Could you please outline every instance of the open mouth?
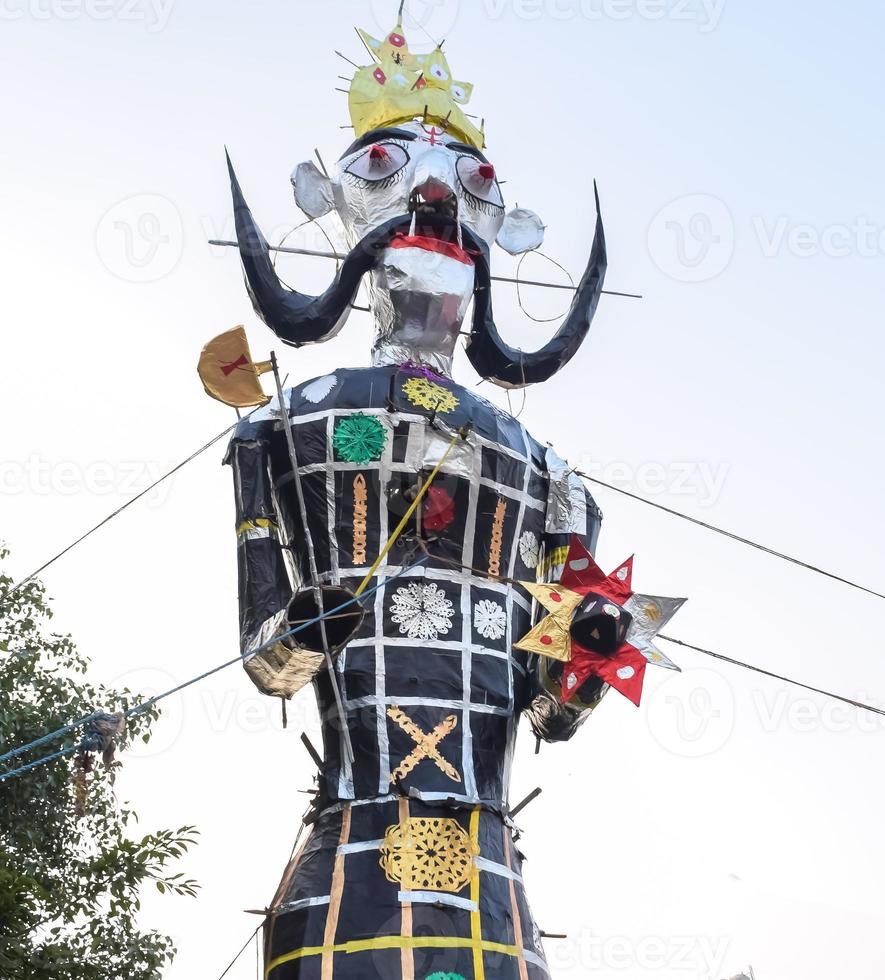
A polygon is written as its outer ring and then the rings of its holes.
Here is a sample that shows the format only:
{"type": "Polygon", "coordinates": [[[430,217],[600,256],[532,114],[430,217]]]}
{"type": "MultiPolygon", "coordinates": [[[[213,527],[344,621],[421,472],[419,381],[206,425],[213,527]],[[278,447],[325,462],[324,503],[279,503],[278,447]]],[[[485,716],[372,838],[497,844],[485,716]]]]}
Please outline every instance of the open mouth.
{"type": "Polygon", "coordinates": [[[447,256],[468,265],[474,265],[473,255],[464,248],[463,233],[458,216],[458,198],[454,193],[441,194],[428,201],[419,189],[412,193],[409,208],[409,231],[399,231],[390,243],[391,248],[416,248],[447,256]]]}

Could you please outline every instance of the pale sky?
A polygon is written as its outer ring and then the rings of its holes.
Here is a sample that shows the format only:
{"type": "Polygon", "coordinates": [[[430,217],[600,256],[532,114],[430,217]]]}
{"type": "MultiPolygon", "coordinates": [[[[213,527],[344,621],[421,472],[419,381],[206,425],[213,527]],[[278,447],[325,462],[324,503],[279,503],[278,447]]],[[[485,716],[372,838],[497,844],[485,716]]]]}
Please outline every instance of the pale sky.
{"type": "MultiPolygon", "coordinates": [[[[477,83],[472,110],[487,119],[488,150],[510,202],[535,209],[549,226],[545,251],[577,277],[585,264],[592,234],[592,177],[598,178],[609,242],[609,288],[644,293],[643,301],[605,298],[585,348],[555,380],[529,391],[521,419],[534,435],[592,474],[885,591],[881,387],[885,191],[882,182],[882,5],[695,0],[416,0],[410,6],[445,47],[456,76],[477,83]]],[[[194,368],[202,344],[235,323],[246,323],[256,356],[266,356],[273,339],[249,308],[236,255],[204,244],[233,231],[222,147],[227,143],[258,221],[276,238],[300,221],[287,178],[318,147],[328,163],[346,147],[345,64],[333,51],[362,60],[353,24],[379,33],[394,26],[395,0],[0,0],[0,77],[4,98],[0,254],[4,276],[2,535],[13,550],[9,573],[24,574],[234,420],[231,412],[204,396],[194,368]]],[[[885,723],[761,677],[668,647],[685,674],[650,673],[642,710],[612,693],[571,744],[534,750],[525,730],[515,769],[514,801],[541,784],[545,793],[520,816],[529,897],[541,928],[570,938],[546,943],[554,980],[721,980],[753,965],[758,980],[880,980],[884,909],[881,764],[885,723]]],[[[310,691],[291,706],[289,731],[281,732],[279,710],[236,667],[168,703],[152,749],[127,755],[121,789],[147,829],[196,823],[202,843],[180,866],[203,883],[198,901],[146,896],[143,923],[174,935],[181,952],[168,980],[216,978],[259,920],[243,913],[270,901],[296,835],[313,773],[298,733],[318,731],[310,691]]],[[[219,445],[47,572],[59,630],[72,632],[98,680],[158,691],[237,654],[236,563],[231,485],[219,445]]],[[[885,603],[602,490],[601,565],[636,552],[636,588],[691,599],[670,628],[674,636],[850,696],[885,705],[885,603]]],[[[339,338],[320,348],[277,351],[293,382],[368,361],[368,318],[357,313],[339,338]]],[[[536,347],[552,328],[525,320],[509,285],[497,291],[498,324],[510,342],[536,347]]],[[[304,291],[324,289],[334,271],[324,260],[292,259],[280,267],[304,291]]],[[[562,313],[568,294],[525,290],[527,308],[539,317],[562,313]]],[[[523,274],[562,282],[562,272],[532,256],[523,274]]],[[[455,375],[465,385],[478,381],[462,354],[455,375]]],[[[254,951],[228,976],[254,977],[254,951]]],[[[289,242],[325,247],[312,229],[289,242]]],[[[507,274],[516,264],[498,249],[495,270],[507,274]]],[[[413,47],[431,44],[415,27],[413,47]]]]}

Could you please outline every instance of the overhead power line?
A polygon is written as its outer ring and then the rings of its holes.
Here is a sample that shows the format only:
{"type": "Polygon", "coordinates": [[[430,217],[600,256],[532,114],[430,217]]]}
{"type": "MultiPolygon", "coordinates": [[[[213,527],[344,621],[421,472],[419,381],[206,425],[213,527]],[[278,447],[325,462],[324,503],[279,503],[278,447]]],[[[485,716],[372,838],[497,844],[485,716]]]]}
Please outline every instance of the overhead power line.
{"type": "Polygon", "coordinates": [[[633,492],[592,477],[576,469],[577,474],[588,481],[647,505],[744,545],[803,568],[878,598],[885,599],[885,594],[812,564],[796,558],[742,536],[648,499],[633,492]]]}
{"type": "MultiPolygon", "coordinates": [[[[334,251],[317,250],[297,247],[268,246],[268,250],[273,252],[330,259],[341,261],[347,258],[346,254],[334,251]]],[[[513,284],[519,286],[529,286],[570,291],[574,292],[578,288],[574,285],[558,284],[534,280],[528,280],[519,278],[491,275],[491,281],[513,284]]],[[[602,294],[640,300],[644,298],[641,294],[602,289],[602,294]]],[[[214,246],[238,248],[238,243],[230,240],[211,239],[207,243],[214,246]]]]}
{"type": "MultiPolygon", "coordinates": [[[[880,599],[885,599],[885,594],[876,590],[747,538],[651,500],[636,493],[595,478],[579,470],[574,471],[588,481],[651,507],[749,547],[880,599]]],[[[97,524],[68,545],[0,596],[0,603],[4,602],[44,571],[153,490],[169,479],[235,429],[239,421],[220,433],[166,473],[143,491],[112,512],[97,524]]],[[[243,418],[248,418],[257,408],[243,418]]]]}
{"type": "Polygon", "coordinates": [[[223,980],[230,972],[246,951],[255,938],[264,924],[262,922],[252,933],[246,942],[217,980],[223,980]]]}
{"type": "MultiPolygon", "coordinates": [[[[286,632],[269,640],[252,650],[242,652],[236,657],[141,703],[124,712],[125,717],[129,718],[143,713],[162,701],[248,658],[256,655],[285,639],[302,632],[316,625],[371,596],[387,585],[424,564],[427,559],[423,557],[388,578],[384,578],[373,588],[364,592],[362,597],[354,597],[317,617],[300,623],[286,632]]],[[[94,718],[94,714],[4,754],[1,760],[16,757],[64,736],[94,718]]],[[[81,750],[81,744],[76,744],[5,773],[0,773],[0,783],[81,750]]]]}
{"type": "MultiPolygon", "coordinates": [[[[111,521],[165,482],[235,429],[242,419],[237,421],[175,466],[149,486],[109,514],[98,523],[80,536],[0,596],[0,603],[4,602],[48,568],[111,521]]],[[[253,409],[244,419],[248,417],[257,409],[253,409]]]]}
{"type": "MultiPolygon", "coordinates": [[[[885,594],[835,573],[649,499],[638,494],[576,470],[577,474],[592,483],[744,545],[877,598],[885,599],[885,594]]],[[[97,524],[68,545],[0,596],[0,602],[4,602],[44,571],[126,510],[205,452],[237,427],[239,421],[221,432],[171,469],[147,488],[113,511],[97,524]]],[[[709,650],[670,638],[671,642],[732,664],[880,715],[885,715],[883,710],[741,662],[709,650]]],[[[94,716],[90,715],[76,721],[25,746],[9,751],[0,757],[1,764],[66,735],[92,720],[94,716]]],[[[40,765],[77,751],[75,746],[35,763],[40,765]]],[[[188,686],[242,659],[236,659],[184,685],[188,686]]],[[[26,771],[36,767],[32,762],[20,771],[26,771]]],[[[9,776],[0,774],[0,781],[9,776]]]]}
{"type": "Polygon", "coordinates": [[[694,651],[721,661],[768,677],[841,702],[865,711],[885,717],[885,710],[823,689],[812,686],[788,677],[737,660],[707,649],[670,637],[660,634],[659,638],[684,648],[694,651]]]}

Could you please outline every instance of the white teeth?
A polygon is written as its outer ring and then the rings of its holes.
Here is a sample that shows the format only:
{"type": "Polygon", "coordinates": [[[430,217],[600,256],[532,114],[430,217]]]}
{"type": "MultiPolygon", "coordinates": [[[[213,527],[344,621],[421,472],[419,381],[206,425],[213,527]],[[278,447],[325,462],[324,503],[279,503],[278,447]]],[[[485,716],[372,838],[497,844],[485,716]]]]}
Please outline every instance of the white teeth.
{"type": "Polygon", "coordinates": [[[414,237],[416,233],[417,212],[413,211],[410,229],[410,236],[414,237]]]}

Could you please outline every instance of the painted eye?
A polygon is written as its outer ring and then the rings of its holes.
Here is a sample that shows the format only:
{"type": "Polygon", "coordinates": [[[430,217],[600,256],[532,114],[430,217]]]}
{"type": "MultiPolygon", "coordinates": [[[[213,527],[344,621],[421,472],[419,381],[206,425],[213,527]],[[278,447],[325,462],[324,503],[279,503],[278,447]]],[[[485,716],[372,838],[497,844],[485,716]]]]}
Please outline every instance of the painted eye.
{"type": "Polygon", "coordinates": [[[497,178],[496,171],[493,165],[469,155],[462,155],[456,163],[459,180],[468,197],[468,201],[478,207],[498,209],[504,210],[504,202],[497,178]]]}
{"type": "Polygon", "coordinates": [[[394,177],[406,166],[410,159],[409,155],[405,149],[397,144],[388,142],[374,144],[364,151],[345,168],[345,172],[366,181],[373,182],[384,181],[394,177]]]}
{"type": "Polygon", "coordinates": [[[451,88],[451,94],[456,101],[463,102],[467,102],[467,91],[461,86],[453,84],[451,88]]]}
{"type": "Polygon", "coordinates": [[[429,70],[431,75],[438,80],[444,82],[449,80],[449,76],[443,67],[436,63],[434,63],[429,70]]]}

